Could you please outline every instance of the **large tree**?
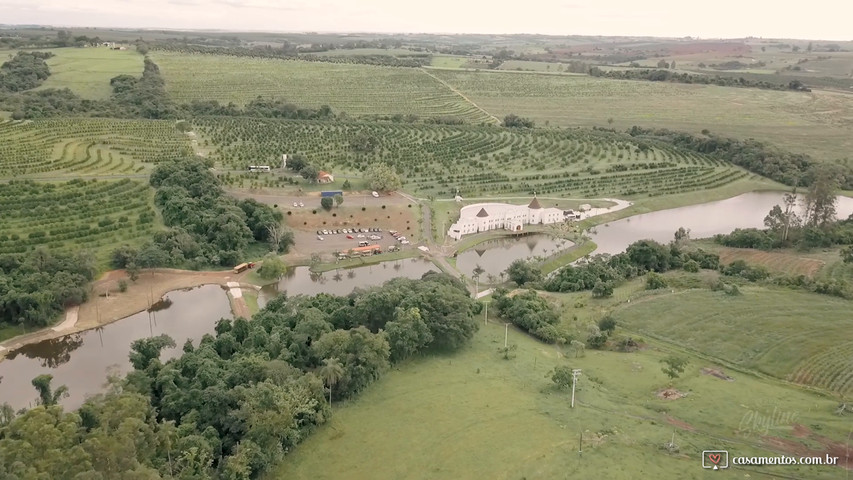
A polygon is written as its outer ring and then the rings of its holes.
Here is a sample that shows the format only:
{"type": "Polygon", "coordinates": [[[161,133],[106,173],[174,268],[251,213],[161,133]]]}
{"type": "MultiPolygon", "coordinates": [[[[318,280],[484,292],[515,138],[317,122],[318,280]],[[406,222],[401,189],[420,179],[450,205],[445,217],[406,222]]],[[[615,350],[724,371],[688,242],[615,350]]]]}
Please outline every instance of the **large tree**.
{"type": "Polygon", "coordinates": [[[38,405],[49,406],[56,405],[60,399],[67,397],[69,395],[67,386],[63,385],[54,390],[52,389],[51,384],[53,376],[49,374],[43,374],[34,378],[31,382],[39,394],[38,405]]]}
{"type": "Polygon", "coordinates": [[[320,377],[329,388],[329,403],[330,409],[332,402],[332,393],[333,388],[344,375],[344,369],[337,357],[332,359],[323,359],[323,366],[319,369],[318,373],[320,377]]]}
{"type": "Polygon", "coordinates": [[[816,164],[810,173],[812,181],[805,196],[805,208],[806,224],[810,226],[823,227],[834,221],[836,217],[837,192],[840,184],[838,170],[834,166],[825,164],[816,164]]]}
{"type": "Polygon", "coordinates": [[[382,192],[388,192],[395,191],[401,188],[402,182],[398,174],[388,164],[382,163],[376,163],[369,166],[363,174],[368,186],[372,190],[382,192]]]}

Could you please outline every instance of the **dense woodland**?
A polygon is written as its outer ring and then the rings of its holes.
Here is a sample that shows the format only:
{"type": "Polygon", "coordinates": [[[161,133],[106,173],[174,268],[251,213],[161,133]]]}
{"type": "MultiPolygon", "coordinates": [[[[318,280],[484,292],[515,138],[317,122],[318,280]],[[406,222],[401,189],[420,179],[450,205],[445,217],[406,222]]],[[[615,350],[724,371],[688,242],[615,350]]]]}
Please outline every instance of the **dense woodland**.
{"type": "Polygon", "coordinates": [[[12,254],[0,255],[0,326],[9,325],[37,328],[49,325],[69,306],[82,304],[88,297],[88,285],[96,273],[94,257],[87,252],[79,252],[75,254],[66,254],[53,252],[40,248],[21,254],[12,254]]]}
{"type": "Polygon", "coordinates": [[[282,212],[251,199],[237,200],[225,194],[216,178],[210,171],[210,165],[199,158],[160,163],[151,174],[150,183],[156,189],[155,204],[159,207],[168,230],[156,233],[152,242],[138,249],[123,247],[113,253],[113,263],[117,268],[188,267],[223,266],[230,267],[243,261],[248,247],[254,243],[267,245],[272,252],[285,252],[293,242],[292,233],[281,226],[282,212]]]}
{"type": "Polygon", "coordinates": [[[55,55],[49,52],[39,52],[19,52],[10,60],[3,63],[0,67],[0,92],[18,92],[34,88],[40,85],[49,77],[50,73],[49,68],[45,60],[55,55]]]}
{"type": "Polygon", "coordinates": [[[432,351],[452,351],[466,346],[479,326],[473,316],[479,308],[459,281],[444,274],[429,272],[421,280],[395,279],[382,286],[340,297],[324,294],[311,297],[276,298],[249,321],[242,318],[218,321],[215,335],[205,335],[197,346],[187,340],[180,357],[162,364],[158,358],[162,349],[175,347],[175,341],[165,335],[134,341],[130,357],[134,370],[124,379],[113,379],[109,392],[89,400],[77,411],[67,412],[55,404],[63,389],[52,390],[49,377],[34,382],[43,405],[15,415],[8,406],[0,409],[0,477],[12,479],[37,478],[194,478],[251,479],[268,469],[330,418],[334,401],[356,396],[398,361],[432,351]]]}

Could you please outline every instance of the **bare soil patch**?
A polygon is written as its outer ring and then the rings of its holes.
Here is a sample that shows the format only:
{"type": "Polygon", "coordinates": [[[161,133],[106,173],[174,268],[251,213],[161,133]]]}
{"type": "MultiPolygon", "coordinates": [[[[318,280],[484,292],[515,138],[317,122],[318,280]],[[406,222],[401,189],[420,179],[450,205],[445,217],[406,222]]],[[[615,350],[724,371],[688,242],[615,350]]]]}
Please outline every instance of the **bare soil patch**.
{"type": "Polygon", "coordinates": [[[793,456],[813,456],[825,458],[827,455],[838,458],[838,465],[849,470],[853,470],[853,458],[847,458],[848,450],[847,444],[816,434],[807,426],[800,424],[795,424],[793,430],[793,435],[798,438],[801,438],[813,445],[821,445],[820,449],[812,448],[798,441],[772,436],[765,436],[761,438],[766,444],[793,456]]]}
{"type": "Polygon", "coordinates": [[[730,381],[734,381],[734,378],[727,375],[721,370],[719,369],[709,367],[705,367],[701,369],[701,373],[706,375],[710,375],[723,380],[730,381]]]}
{"type": "Polygon", "coordinates": [[[49,327],[33,333],[13,338],[3,342],[3,346],[13,350],[24,345],[71,334],[105,325],[144,310],[157,303],[161,297],[170,291],[210,284],[224,285],[228,282],[239,282],[249,271],[234,275],[232,270],[202,272],[168,269],[154,269],[143,271],[135,283],[129,280],[124,269],[107,272],[97,281],[93,283],[89,300],[79,306],[77,321],[72,327],[58,332],[49,327]],[[129,286],[125,292],[119,292],[118,282],[126,278],[129,286]]]}
{"type": "Polygon", "coordinates": [[[683,421],[667,415],[666,418],[667,423],[668,423],[679,428],[688,431],[692,431],[690,432],[696,431],[695,427],[683,421]]]}
{"type": "Polygon", "coordinates": [[[685,396],[685,394],[673,388],[667,388],[657,392],[657,396],[659,399],[670,400],[676,400],[685,396]]]}

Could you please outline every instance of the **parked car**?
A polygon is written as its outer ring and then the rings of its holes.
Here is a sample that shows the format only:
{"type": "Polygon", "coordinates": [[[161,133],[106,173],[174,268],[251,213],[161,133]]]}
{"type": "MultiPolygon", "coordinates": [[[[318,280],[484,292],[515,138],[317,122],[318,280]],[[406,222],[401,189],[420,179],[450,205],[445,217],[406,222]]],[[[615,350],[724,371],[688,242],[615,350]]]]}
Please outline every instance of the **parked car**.
{"type": "Polygon", "coordinates": [[[293,207],[298,207],[298,203],[297,202],[293,202],[293,207]]]}
{"type": "Polygon", "coordinates": [[[380,240],[381,238],[380,236],[376,235],[372,235],[368,237],[368,238],[372,240],[380,240]]]}
{"type": "Polygon", "coordinates": [[[408,245],[411,243],[407,240],[402,240],[400,243],[403,245],[408,245]]]}
{"type": "Polygon", "coordinates": [[[304,207],[304,203],[303,202],[299,202],[299,207],[304,207]]]}
{"type": "Polygon", "coordinates": [[[324,235],[328,235],[329,233],[329,231],[327,230],[323,230],[322,233],[324,235]]]}
{"type": "Polygon", "coordinates": [[[318,235],[317,238],[318,240],[323,241],[324,239],[324,237],[318,235]]]}
{"type": "Polygon", "coordinates": [[[318,234],[316,235],[322,235],[322,231],[320,230],[319,229],[316,233],[318,234]]]}
{"type": "Polygon", "coordinates": [[[355,238],[351,235],[346,235],[346,238],[348,239],[352,239],[355,238]]]}
{"type": "Polygon", "coordinates": [[[367,237],[363,234],[359,234],[355,237],[360,238],[364,238],[367,237]]]}
{"type": "Polygon", "coordinates": [[[373,190],[372,195],[374,198],[378,198],[379,197],[379,193],[375,191],[374,192],[373,190]]]}
{"type": "Polygon", "coordinates": [[[400,236],[396,238],[398,239],[397,240],[401,242],[405,241],[408,239],[404,236],[400,236]]]}
{"type": "Polygon", "coordinates": [[[348,229],[344,229],[341,231],[345,234],[349,234],[350,232],[350,230],[348,229]]]}

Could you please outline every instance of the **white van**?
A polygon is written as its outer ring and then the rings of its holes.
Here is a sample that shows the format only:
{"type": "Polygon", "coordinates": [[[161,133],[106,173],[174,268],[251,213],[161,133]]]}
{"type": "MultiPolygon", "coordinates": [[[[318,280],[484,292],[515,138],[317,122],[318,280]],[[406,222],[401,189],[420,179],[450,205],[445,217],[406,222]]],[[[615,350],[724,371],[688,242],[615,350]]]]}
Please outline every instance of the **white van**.
{"type": "Polygon", "coordinates": [[[358,246],[360,247],[364,247],[369,245],[369,242],[367,241],[359,241],[358,246]]]}

